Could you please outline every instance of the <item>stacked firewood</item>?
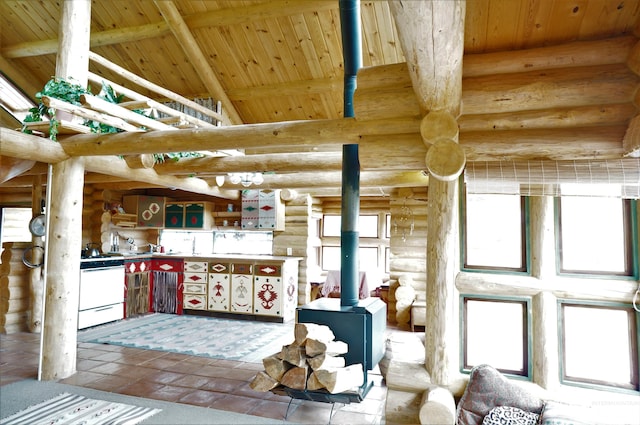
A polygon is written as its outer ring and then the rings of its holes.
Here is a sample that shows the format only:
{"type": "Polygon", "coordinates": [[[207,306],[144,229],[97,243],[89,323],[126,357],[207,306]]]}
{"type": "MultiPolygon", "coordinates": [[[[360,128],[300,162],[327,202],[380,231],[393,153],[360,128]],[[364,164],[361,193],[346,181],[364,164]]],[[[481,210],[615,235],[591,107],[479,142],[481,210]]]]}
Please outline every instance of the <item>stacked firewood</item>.
{"type": "Polygon", "coordinates": [[[336,341],[333,333],[328,326],[310,323],[295,323],[295,339],[293,343],[283,346],[281,351],[263,359],[264,370],[257,373],[249,386],[256,391],[265,392],[282,387],[286,387],[298,390],[325,390],[333,394],[348,391],[362,385],[364,381],[363,367],[361,363],[346,366],[343,355],[348,352],[348,344],[342,341],[336,341]]]}

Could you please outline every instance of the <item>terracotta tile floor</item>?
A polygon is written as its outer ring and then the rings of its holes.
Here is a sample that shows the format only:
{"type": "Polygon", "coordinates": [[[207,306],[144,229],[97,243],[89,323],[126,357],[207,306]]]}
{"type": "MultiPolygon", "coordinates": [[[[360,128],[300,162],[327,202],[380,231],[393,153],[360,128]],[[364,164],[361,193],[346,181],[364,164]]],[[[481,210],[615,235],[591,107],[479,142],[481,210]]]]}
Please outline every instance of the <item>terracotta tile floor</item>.
{"type": "MultiPolygon", "coordinates": [[[[263,368],[262,364],[212,359],[180,354],[91,343],[78,343],[77,372],[72,376],[57,382],[105,391],[242,413],[274,419],[277,423],[285,418],[291,422],[305,424],[329,423],[334,424],[384,424],[384,409],[386,390],[382,377],[377,368],[367,373],[373,385],[363,402],[347,404],[336,403],[333,407],[330,403],[296,400],[269,392],[263,393],[252,390],[249,385],[254,375],[263,368]]],[[[0,386],[28,378],[37,378],[39,343],[39,334],[17,333],[0,336],[0,386]]]]}

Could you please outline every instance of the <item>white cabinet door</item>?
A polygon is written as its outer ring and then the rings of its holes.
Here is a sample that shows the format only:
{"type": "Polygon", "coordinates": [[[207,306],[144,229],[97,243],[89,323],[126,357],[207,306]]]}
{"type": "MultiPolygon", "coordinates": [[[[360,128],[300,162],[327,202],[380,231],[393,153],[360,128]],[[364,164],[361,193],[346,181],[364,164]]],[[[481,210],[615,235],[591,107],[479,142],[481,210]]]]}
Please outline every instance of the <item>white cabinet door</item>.
{"type": "Polygon", "coordinates": [[[230,310],[231,312],[252,313],[253,303],[253,264],[240,263],[231,265],[232,270],[231,277],[231,305],[230,310]]]}

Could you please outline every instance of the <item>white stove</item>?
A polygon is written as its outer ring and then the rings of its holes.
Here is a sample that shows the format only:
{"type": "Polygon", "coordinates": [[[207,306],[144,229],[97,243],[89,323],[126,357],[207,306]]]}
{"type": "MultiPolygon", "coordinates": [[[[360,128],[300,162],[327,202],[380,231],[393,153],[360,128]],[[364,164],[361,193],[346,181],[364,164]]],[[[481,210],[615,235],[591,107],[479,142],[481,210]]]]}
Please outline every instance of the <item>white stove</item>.
{"type": "Polygon", "coordinates": [[[96,257],[82,258],[80,264],[80,291],[78,321],[78,329],[82,329],[113,321],[124,319],[125,279],[124,256],[116,256],[102,255],[96,257]]]}

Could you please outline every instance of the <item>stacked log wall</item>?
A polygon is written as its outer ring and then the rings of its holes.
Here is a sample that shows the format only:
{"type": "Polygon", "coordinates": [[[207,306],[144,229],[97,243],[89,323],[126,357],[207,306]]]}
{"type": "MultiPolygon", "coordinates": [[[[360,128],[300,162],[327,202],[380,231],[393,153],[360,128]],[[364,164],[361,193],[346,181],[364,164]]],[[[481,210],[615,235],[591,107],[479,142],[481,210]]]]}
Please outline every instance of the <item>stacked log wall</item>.
{"type": "Polygon", "coordinates": [[[393,192],[390,203],[391,220],[390,243],[390,277],[389,300],[387,309],[389,322],[404,326],[408,324],[408,311],[398,311],[397,304],[396,292],[400,285],[400,279],[410,282],[415,294],[415,299],[419,301],[426,301],[426,280],[427,224],[427,187],[422,188],[400,189],[393,192]],[[413,231],[410,232],[409,223],[403,223],[402,218],[408,216],[403,210],[406,206],[411,212],[411,220],[413,224],[413,231]],[[400,324],[398,318],[402,319],[400,324]],[[397,229],[394,223],[398,224],[397,229]]]}
{"type": "Polygon", "coordinates": [[[29,269],[23,264],[22,259],[23,252],[31,243],[19,243],[4,243],[3,248],[0,266],[0,332],[5,334],[20,332],[29,332],[28,325],[31,313],[30,309],[31,305],[29,282],[29,269]]]}
{"type": "Polygon", "coordinates": [[[320,202],[307,194],[295,194],[285,202],[286,211],[285,218],[285,231],[274,233],[273,250],[273,255],[288,255],[288,249],[291,249],[291,256],[303,258],[299,263],[298,276],[298,306],[310,302],[311,283],[319,272],[316,259],[316,248],[319,244],[319,239],[315,230],[317,215],[316,211],[320,202]]]}

